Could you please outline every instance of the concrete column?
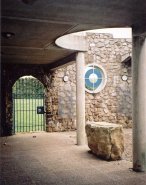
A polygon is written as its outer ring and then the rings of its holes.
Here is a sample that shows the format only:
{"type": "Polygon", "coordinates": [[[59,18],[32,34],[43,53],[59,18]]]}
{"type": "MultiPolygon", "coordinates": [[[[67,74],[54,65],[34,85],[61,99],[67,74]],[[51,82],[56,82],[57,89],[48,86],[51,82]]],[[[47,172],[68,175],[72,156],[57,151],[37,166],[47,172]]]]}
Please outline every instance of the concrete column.
{"type": "Polygon", "coordinates": [[[133,170],[136,171],[146,171],[146,38],[138,36],[133,36],[133,60],[132,64],[133,82],[133,170]]]}
{"type": "Polygon", "coordinates": [[[85,135],[86,137],[85,132],[85,88],[84,71],[85,65],[84,52],[78,52],[76,58],[76,115],[77,133],[77,145],[84,145],[85,143],[85,135]]]}

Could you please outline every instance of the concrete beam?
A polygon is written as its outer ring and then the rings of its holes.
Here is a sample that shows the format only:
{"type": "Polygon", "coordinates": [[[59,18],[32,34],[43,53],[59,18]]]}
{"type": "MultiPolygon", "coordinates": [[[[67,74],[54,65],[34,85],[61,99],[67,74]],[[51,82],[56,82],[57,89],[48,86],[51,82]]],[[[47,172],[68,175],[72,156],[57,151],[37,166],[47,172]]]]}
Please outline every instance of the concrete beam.
{"type": "Polygon", "coordinates": [[[76,53],[73,53],[68,56],[58,60],[52,63],[47,65],[47,67],[51,70],[57,69],[61,67],[63,67],[67,65],[72,64],[70,63],[76,60],[76,53]]]}

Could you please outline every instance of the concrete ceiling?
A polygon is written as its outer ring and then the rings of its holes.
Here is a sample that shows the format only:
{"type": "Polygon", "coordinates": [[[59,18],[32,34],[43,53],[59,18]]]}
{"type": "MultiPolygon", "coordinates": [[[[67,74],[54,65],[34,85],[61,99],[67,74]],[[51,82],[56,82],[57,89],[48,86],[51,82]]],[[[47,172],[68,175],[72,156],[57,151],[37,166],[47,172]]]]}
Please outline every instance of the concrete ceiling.
{"type": "Polygon", "coordinates": [[[45,64],[50,64],[54,63],[58,61],[67,61],[63,60],[74,53],[74,51],[65,50],[55,46],[54,41],[59,37],[66,34],[74,32],[79,31],[90,29],[102,28],[111,27],[130,27],[139,28],[135,31],[140,34],[146,31],[146,0],[91,0],[23,0],[2,0],[2,22],[1,20],[2,28],[2,39],[1,41],[2,47],[1,51],[2,55],[2,62],[12,63],[45,64]],[[13,33],[12,37],[6,39],[5,34],[9,32],[13,33]],[[144,29],[139,29],[141,27],[144,29]]]}

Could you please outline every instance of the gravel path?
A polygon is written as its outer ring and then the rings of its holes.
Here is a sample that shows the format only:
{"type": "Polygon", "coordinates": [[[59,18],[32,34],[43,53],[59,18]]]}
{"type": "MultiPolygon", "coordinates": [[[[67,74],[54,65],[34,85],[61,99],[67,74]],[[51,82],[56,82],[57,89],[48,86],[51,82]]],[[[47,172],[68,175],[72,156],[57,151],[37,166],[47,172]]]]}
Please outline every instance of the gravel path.
{"type": "MultiPolygon", "coordinates": [[[[132,129],[124,129],[124,149],[123,158],[124,160],[132,162],[132,129]]],[[[69,135],[69,137],[73,139],[73,143],[76,143],[76,132],[66,132],[62,134],[69,135]]],[[[3,142],[1,143],[5,143],[5,138],[0,138],[0,140],[3,142]]],[[[13,136],[12,137],[13,139],[13,136]]]]}

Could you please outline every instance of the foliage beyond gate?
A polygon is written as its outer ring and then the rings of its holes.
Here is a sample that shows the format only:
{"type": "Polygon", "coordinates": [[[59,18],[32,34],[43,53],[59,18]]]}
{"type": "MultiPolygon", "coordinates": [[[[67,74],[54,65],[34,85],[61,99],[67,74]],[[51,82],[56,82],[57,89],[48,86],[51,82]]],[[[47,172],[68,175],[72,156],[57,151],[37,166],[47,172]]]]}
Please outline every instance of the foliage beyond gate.
{"type": "Polygon", "coordinates": [[[41,115],[37,113],[37,107],[43,107],[44,105],[44,87],[40,81],[30,76],[28,77],[23,77],[17,80],[13,87],[13,118],[14,132],[24,132],[37,131],[41,131],[45,130],[45,121],[43,111],[41,115]]]}

